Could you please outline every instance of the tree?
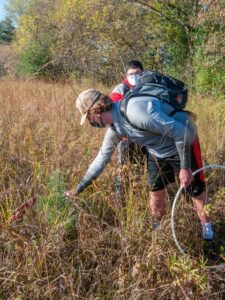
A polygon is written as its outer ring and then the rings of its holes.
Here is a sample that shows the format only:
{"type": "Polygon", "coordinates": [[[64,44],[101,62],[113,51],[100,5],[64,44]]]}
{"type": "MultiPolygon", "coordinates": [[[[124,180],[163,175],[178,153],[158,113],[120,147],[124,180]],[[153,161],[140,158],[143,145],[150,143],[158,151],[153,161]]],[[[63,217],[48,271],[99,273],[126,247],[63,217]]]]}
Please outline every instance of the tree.
{"type": "Polygon", "coordinates": [[[224,55],[224,40],[222,36],[224,29],[224,13],[222,0],[209,1],[191,0],[118,0],[111,1],[103,0],[24,0],[25,6],[19,7],[19,0],[9,0],[16,16],[18,25],[15,44],[20,60],[20,71],[24,74],[36,74],[55,77],[63,74],[75,78],[87,78],[107,83],[111,83],[116,80],[120,80],[124,70],[124,65],[128,60],[135,59],[141,60],[146,68],[159,70],[189,82],[190,87],[194,87],[195,83],[199,91],[205,86],[207,91],[214,90],[213,85],[221,91],[220,87],[219,78],[224,78],[224,72],[222,67],[224,55]],[[219,72],[215,66],[220,66],[219,72]]]}
{"type": "Polygon", "coordinates": [[[213,1],[203,0],[201,4],[196,22],[195,39],[195,52],[193,68],[195,75],[195,89],[201,93],[209,93],[215,95],[222,95],[224,100],[225,80],[225,41],[224,37],[225,25],[224,21],[225,15],[225,8],[224,1],[219,0],[213,1]]]}
{"type": "Polygon", "coordinates": [[[15,28],[11,19],[7,18],[2,21],[0,21],[0,43],[10,43],[12,41],[14,34],[15,28]]]}
{"type": "Polygon", "coordinates": [[[119,74],[123,73],[123,66],[126,61],[134,57],[141,59],[147,46],[144,36],[145,33],[144,28],[145,20],[141,20],[140,9],[130,4],[122,3],[119,1],[107,2],[102,0],[94,1],[77,1],[63,0],[57,14],[57,25],[59,30],[58,41],[55,51],[55,57],[60,59],[64,67],[70,72],[75,73],[79,76],[85,76],[94,79],[112,81],[119,74]],[[134,23],[141,24],[138,26],[134,26],[134,23]]]}
{"type": "Polygon", "coordinates": [[[18,22],[18,26],[16,34],[15,48],[19,58],[18,71],[21,76],[31,75],[48,76],[54,76],[55,72],[54,68],[51,62],[52,60],[51,50],[55,47],[55,42],[57,37],[55,33],[55,27],[54,22],[51,15],[54,11],[56,6],[54,2],[50,1],[40,0],[29,4],[22,16],[19,17],[18,22]]]}
{"type": "Polygon", "coordinates": [[[14,22],[14,24],[17,24],[19,17],[23,15],[28,7],[35,1],[33,0],[22,0],[24,1],[18,0],[7,0],[5,5],[5,9],[7,13],[7,14],[14,22]]]}

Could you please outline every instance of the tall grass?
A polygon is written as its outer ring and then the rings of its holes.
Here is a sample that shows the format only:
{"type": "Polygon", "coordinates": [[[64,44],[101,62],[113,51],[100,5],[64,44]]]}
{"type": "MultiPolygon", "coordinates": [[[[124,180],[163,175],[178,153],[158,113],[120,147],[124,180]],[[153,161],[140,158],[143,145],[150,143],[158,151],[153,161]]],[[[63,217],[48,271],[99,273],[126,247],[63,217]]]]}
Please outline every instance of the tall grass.
{"type": "MultiPolygon", "coordinates": [[[[0,120],[1,124],[0,167],[0,299],[7,299],[164,299],[223,299],[225,287],[224,270],[207,269],[207,266],[220,263],[225,260],[224,241],[224,185],[225,171],[207,172],[209,197],[213,205],[208,207],[213,216],[217,237],[215,242],[205,244],[201,239],[200,225],[190,202],[183,197],[179,203],[176,219],[178,237],[189,255],[182,257],[175,246],[169,225],[171,202],[179,185],[171,186],[168,194],[167,213],[163,221],[162,227],[157,233],[153,233],[151,227],[151,217],[148,211],[148,190],[146,186],[146,169],[142,174],[137,166],[127,167],[121,170],[124,179],[126,173],[125,200],[119,199],[114,190],[114,175],[118,172],[116,163],[109,165],[99,179],[73,202],[63,196],[63,191],[76,185],[97,151],[104,131],[79,126],[79,115],[74,108],[74,92],[78,93],[91,85],[86,84],[72,85],[47,83],[36,81],[22,82],[18,81],[0,81],[0,120]],[[26,212],[22,220],[10,224],[9,220],[16,208],[33,195],[38,195],[38,203],[26,212]]],[[[224,102],[206,98],[198,100],[196,95],[190,103],[190,108],[197,112],[200,138],[205,162],[225,164],[224,151],[225,136],[224,119],[224,102]]],[[[95,86],[101,89],[105,87],[95,86]]]]}

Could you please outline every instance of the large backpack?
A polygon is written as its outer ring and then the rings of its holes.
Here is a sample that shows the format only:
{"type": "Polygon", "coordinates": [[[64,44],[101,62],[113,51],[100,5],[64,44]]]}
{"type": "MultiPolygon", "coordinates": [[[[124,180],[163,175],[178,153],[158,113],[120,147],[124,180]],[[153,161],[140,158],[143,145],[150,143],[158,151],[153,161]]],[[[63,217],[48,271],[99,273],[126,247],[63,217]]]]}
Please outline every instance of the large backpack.
{"type": "MultiPolygon", "coordinates": [[[[169,104],[174,108],[172,112],[168,115],[172,116],[175,112],[179,111],[183,111],[186,105],[188,98],[188,90],[183,82],[177,79],[167,75],[164,75],[158,72],[154,71],[145,71],[141,77],[138,85],[134,89],[129,91],[121,102],[120,105],[120,110],[125,119],[130,123],[128,119],[126,111],[128,102],[131,98],[135,97],[151,96],[169,104]]],[[[134,126],[133,124],[130,125],[134,126]]]]}

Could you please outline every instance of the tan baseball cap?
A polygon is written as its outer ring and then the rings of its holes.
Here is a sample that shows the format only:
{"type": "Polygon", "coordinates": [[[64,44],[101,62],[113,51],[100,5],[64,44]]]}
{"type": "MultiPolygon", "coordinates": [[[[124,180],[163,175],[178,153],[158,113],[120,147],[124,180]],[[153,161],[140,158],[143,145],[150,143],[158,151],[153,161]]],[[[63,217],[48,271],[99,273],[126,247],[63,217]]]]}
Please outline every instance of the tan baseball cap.
{"type": "Polygon", "coordinates": [[[76,108],[80,111],[81,115],[81,118],[80,125],[83,125],[87,117],[88,111],[93,104],[95,103],[98,98],[102,93],[100,91],[93,89],[88,89],[79,94],[76,100],[76,108]]]}

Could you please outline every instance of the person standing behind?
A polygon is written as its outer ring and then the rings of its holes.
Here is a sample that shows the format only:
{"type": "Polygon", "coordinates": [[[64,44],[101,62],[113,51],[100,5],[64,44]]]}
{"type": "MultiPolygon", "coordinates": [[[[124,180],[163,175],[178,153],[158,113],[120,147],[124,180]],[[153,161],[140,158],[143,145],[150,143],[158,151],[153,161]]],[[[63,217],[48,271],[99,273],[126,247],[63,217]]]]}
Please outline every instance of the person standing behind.
{"type": "MultiPolygon", "coordinates": [[[[114,88],[111,93],[110,97],[113,102],[120,102],[128,92],[134,88],[138,82],[144,70],[143,66],[141,62],[136,60],[131,60],[126,64],[125,69],[125,79],[114,88]]],[[[143,164],[144,159],[146,154],[146,151],[144,147],[133,143],[130,143],[125,139],[121,140],[117,147],[118,155],[118,161],[120,166],[121,166],[127,163],[136,164],[143,164]]],[[[118,195],[122,197],[122,191],[121,182],[122,180],[120,174],[116,178],[115,188],[118,195]]]]}
{"type": "Polygon", "coordinates": [[[118,102],[122,100],[127,92],[134,88],[134,87],[137,83],[141,75],[144,70],[143,66],[140,61],[133,60],[129,62],[128,62],[126,66],[125,67],[126,75],[125,73],[126,78],[112,90],[110,97],[113,102],[118,102]]]}

